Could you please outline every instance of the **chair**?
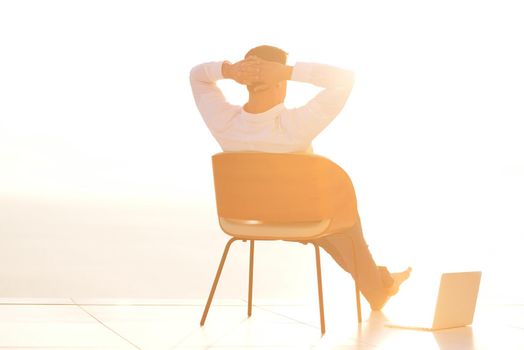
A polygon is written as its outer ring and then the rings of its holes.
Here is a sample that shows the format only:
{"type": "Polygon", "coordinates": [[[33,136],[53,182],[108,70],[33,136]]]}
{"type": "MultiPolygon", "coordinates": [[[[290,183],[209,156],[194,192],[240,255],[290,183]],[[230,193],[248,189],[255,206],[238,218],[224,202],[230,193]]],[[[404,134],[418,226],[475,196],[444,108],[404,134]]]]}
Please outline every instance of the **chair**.
{"type": "MultiPolygon", "coordinates": [[[[226,245],[199,325],[204,325],[230,246],[235,240],[250,241],[248,305],[248,318],[252,312],[252,297],[254,253],[254,242],[258,240],[280,240],[304,243],[312,243],[315,248],[321,333],[325,334],[325,326],[319,246],[313,240],[350,227],[356,222],[357,213],[355,193],[350,179],[344,170],[326,158],[317,155],[246,152],[227,152],[216,154],[212,158],[217,211],[221,229],[232,237],[226,245]]],[[[361,313],[359,279],[357,271],[355,277],[355,286],[358,322],[361,323],[361,313]]],[[[355,258],[354,262],[355,270],[358,271],[355,258]]]]}

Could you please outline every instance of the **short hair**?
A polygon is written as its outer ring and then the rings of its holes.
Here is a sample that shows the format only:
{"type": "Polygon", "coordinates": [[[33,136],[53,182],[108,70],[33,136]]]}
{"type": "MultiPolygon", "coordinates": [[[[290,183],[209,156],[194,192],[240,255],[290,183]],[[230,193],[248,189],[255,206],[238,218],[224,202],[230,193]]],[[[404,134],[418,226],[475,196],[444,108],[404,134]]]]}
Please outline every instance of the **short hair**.
{"type": "Polygon", "coordinates": [[[277,62],[282,64],[286,64],[288,54],[286,52],[279,48],[267,45],[264,45],[253,48],[246,53],[245,58],[253,55],[267,61],[277,62]]]}

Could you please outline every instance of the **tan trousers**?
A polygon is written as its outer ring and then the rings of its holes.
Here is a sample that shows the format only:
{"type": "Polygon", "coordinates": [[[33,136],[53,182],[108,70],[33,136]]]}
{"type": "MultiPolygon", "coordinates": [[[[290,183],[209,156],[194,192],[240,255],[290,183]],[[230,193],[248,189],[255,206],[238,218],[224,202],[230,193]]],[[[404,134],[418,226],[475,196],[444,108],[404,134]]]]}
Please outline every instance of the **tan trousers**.
{"type": "Polygon", "coordinates": [[[384,304],[388,297],[387,288],[393,284],[393,280],[389,272],[386,267],[376,265],[372,256],[364,239],[360,219],[357,215],[357,221],[351,229],[343,232],[323,237],[314,241],[333,257],[336,262],[346,271],[350,273],[355,279],[355,268],[353,260],[353,254],[352,241],[355,243],[355,249],[356,261],[361,292],[369,303],[373,310],[379,310],[384,304]]]}

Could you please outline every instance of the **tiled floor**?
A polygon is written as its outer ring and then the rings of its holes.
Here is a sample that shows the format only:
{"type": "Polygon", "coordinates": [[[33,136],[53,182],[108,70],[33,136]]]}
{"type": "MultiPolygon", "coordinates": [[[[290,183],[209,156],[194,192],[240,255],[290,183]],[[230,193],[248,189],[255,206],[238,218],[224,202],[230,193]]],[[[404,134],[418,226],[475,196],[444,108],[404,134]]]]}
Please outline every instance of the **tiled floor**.
{"type": "Polygon", "coordinates": [[[387,312],[364,313],[364,321],[359,327],[353,309],[348,313],[337,310],[336,306],[327,304],[326,313],[327,333],[320,337],[317,305],[311,304],[304,305],[261,301],[255,304],[251,318],[246,318],[247,308],[245,300],[216,300],[213,304],[204,327],[199,326],[203,305],[203,300],[127,299],[16,299],[0,298],[0,349],[215,349],[243,349],[247,348],[264,349],[432,349],[524,349],[524,305],[478,305],[474,326],[432,333],[388,328],[384,325],[388,316],[387,312]]]}

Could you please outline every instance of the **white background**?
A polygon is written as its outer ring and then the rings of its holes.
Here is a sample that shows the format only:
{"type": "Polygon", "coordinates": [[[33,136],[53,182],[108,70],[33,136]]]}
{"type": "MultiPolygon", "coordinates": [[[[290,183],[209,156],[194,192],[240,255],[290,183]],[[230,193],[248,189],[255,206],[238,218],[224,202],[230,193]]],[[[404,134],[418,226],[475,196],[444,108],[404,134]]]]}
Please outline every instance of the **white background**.
{"type": "MultiPolygon", "coordinates": [[[[0,6],[0,278],[4,282],[0,294],[10,296],[52,295],[202,297],[206,295],[226,238],[216,225],[210,156],[220,150],[199,115],[192,97],[188,79],[191,67],[204,61],[240,60],[248,49],[266,43],[289,51],[289,63],[308,61],[327,63],[354,70],[358,78],[343,113],[313,142],[315,152],[333,159],[348,171],[356,187],[365,234],[376,260],[394,270],[411,265],[417,273],[479,269],[484,271],[483,296],[506,301],[524,296],[522,245],[524,202],[524,125],[523,10],[517,1],[256,1],[60,1],[1,1],[0,6]]],[[[304,290],[303,282],[313,278],[311,250],[278,244],[261,248],[258,296],[294,295],[304,290]]],[[[233,253],[220,294],[234,297],[245,280],[245,246],[233,253]]],[[[303,104],[317,90],[291,82],[287,106],[303,104]]],[[[230,100],[241,105],[247,96],[243,88],[229,82],[220,82],[230,100]]],[[[332,264],[326,278],[348,278],[332,264]]]]}

